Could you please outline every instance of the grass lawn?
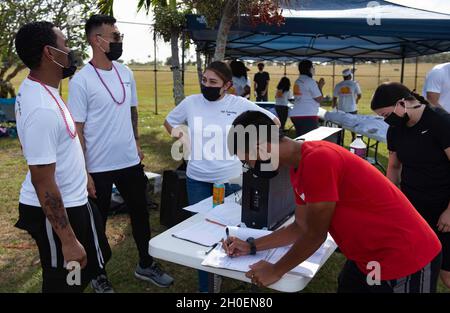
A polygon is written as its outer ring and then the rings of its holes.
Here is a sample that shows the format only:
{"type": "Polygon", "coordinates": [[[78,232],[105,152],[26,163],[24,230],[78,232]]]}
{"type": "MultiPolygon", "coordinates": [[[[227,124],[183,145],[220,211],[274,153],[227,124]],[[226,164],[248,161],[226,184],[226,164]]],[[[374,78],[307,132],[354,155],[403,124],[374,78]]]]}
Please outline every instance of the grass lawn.
{"type": "MultiPolygon", "coordinates": [[[[17,207],[20,187],[28,168],[22,156],[18,139],[0,139],[0,292],[40,292],[41,282],[38,252],[28,234],[13,227],[18,217],[17,207]]],[[[162,126],[165,117],[173,107],[171,73],[166,67],[158,75],[158,115],[154,115],[154,102],[155,89],[153,72],[144,68],[135,68],[135,72],[140,106],[139,113],[141,140],[142,147],[146,155],[144,162],[147,170],[160,173],[166,169],[173,169],[178,163],[170,158],[171,140],[162,126]]],[[[161,261],[165,270],[175,277],[175,285],[167,289],[162,289],[134,278],[133,272],[138,258],[131,232],[128,216],[118,215],[108,219],[107,233],[113,252],[113,256],[106,269],[117,292],[197,292],[197,271],[171,263],[161,261]]],[[[335,253],[303,292],[335,292],[337,285],[336,280],[341,267],[345,259],[341,254],[335,253]]],[[[378,83],[378,65],[362,65],[357,67],[357,79],[361,85],[364,94],[358,110],[364,114],[370,114],[369,100],[378,83]]],[[[198,81],[194,68],[190,68],[185,78],[185,95],[199,93],[198,81]]],[[[317,77],[325,76],[326,82],[323,93],[331,95],[332,87],[332,66],[316,66],[317,77]]],[[[381,81],[399,81],[399,65],[383,65],[381,81]]],[[[283,67],[269,67],[265,68],[271,75],[269,96],[272,100],[276,85],[283,74],[283,67]]],[[[225,278],[222,292],[249,291],[249,285],[225,278]]],[[[159,223],[159,211],[151,210],[151,222],[153,236],[165,230],[159,223]]],[[[412,88],[414,87],[414,64],[407,64],[405,73],[406,77],[405,83],[412,88]]],[[[418,91],[422,88],[423,77],[433,64],[420,64],[419,68],[418,91]]],[[[287,72],[292,84],[298,73],[296,67],[288,66],[287,72]]],[[[382,163],[387,164],[387,153],[385,145],[381,145],[382,163]]],[[[13,82],[17,88],[27,73],[24,71],[13,82]]],[[[336,66],[336,84],[340,79],[340,73],[344,67],[336,66]]],[[[67,94],[67,81],[62,86],[64,98],[67,94]]],[[[249,76],[252,78],[256,70],[253,66],[249,76]]],[[[351,136],[346,135],[347,144],[351,136]]],[[[440,292],[445,289],[440,285],[440,292]]]]}

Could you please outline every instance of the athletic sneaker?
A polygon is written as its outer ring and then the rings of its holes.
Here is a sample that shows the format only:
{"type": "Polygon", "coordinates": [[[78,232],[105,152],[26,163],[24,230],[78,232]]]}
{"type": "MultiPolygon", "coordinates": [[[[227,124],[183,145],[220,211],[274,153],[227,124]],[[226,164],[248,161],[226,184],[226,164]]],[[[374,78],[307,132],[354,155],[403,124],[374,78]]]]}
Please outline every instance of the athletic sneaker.
{"type": "Polygon", "coordinates": [[[102,274],[102,275],[97,276],[97,278],[91,280],[91,285],[95,292],[96,293],[115,293],[113,288],[112,287],[112,286],[106,275],[102,274]]]}
{"type": "Polygon", "coordinates": [[[168,287],[172,284],[174,280],[171,276],[164,272],[156,262],[153,262],[153,264],[147,268],[143,268],[138,264],[135,271],[135,277],[136,277],[142,280],[151,282],[156,285],[160,287],[168,287]]]}

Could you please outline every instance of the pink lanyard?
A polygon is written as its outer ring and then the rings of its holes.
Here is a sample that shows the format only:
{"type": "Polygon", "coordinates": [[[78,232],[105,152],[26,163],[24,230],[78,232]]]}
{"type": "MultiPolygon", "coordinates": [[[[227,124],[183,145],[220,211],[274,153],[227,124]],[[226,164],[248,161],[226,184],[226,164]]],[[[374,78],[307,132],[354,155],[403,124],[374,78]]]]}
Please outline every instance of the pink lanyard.
{"type": "MultiPolygon", "coordinates": [[[[71,132],[69,125],[67,121],[66,116],[62,107],[59,103],[55,96],[53,94],[43,82],[29,75],[28,77],[29,79],[38,83],[49,93],[54,100],[58,107],[60,111],[66,126],[67,131],[72,140],[73,139],[77,136],[77,133],[76,126],[74,132],[71,132]]],[[[61,99],[65,105],[68,112],[72,120],[73,121],[74,121],[73,117],[64,101],[64,100],[61,99]]]]}
{"type": "Polygon", "coordinates": [[[118,102],[114,97],[112,93],[102,78],[100,74],[92,62],[92,61],[88,63],[94,68],[94,69],[97,75],[104,86],[108,92],[115,103],[120,106],[121,105],[125,102],[126,94],[126,92],[122,79],[113,63],[112,66],[116,73],[119,79],[120,83],[122,87],[123,94],[123,98],[121,102],[118,102]]]}

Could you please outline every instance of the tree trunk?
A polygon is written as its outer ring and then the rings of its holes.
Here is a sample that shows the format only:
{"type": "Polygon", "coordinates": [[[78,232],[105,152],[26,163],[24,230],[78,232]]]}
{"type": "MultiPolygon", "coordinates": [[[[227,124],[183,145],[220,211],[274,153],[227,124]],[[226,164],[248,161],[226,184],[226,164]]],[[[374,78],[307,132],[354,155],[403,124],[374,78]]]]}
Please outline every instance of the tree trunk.
{"type": "Polygon", "coordinates": [[[196,61],[197,71],[199,83],[199,85],[201,85],[203,72],[202,65],[201,52],[198,50],[196,50],[196,61]]]}
{"type": "Polygon", "coordinates": [[[184,99],[184,87],[182,83],[181,71],[180,67],[179,54],[179,48],[178,44],[179,34],[177,31],[172,31],[171,36],[171,45],[172,57],[171,61],[172,66],[171,68],[173,76],[173,93],[176,106],[184,99]]]}
{"type": "Polygon", "coordinates": [[[228,0],[225,5],[225,6],[219,27],[217,35],[215,52],[213,61],[218,61],[223,60],[225,56],[225,52],[228,36],[230,29],[236,17],[237,13],[237,0],[228,0]]]}

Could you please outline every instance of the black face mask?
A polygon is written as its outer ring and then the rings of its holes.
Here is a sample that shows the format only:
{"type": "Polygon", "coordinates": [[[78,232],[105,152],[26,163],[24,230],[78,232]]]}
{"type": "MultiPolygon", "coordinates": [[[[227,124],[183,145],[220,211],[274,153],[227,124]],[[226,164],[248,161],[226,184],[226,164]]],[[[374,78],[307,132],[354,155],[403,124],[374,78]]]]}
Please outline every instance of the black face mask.
{"type": "Polygon", "coordinates": [[[109,44],[110,50],[109,48],[109,52],[105,52],[105,54],[110,61],[114,61],[119,59],[121,56],[123,52],[123,43],[121,42],[110,42],[109,44]]]}
{"type": "MultiPolygon", "coordinates": [[[[406,113],[406,109],[405,109],[405,113],[403,116],[399,116],[393,112],[388,115],[384,120],[388,125],[395,127],[401,127],[406,126],[407,123],[410,119],[409,115],[406,113]]],[[[405,106],[404,102],[402,101],[398,103],[404,108],[405,108],[405,106]]],[[[415,108],[417,107],[412,107],[415,108]]],[[[394,110],[395,112],[395,107],[394,110]]]]}
{"type": "Polygon", "coordinates": [[[410,120],[409,115],[406,113],[401,117],[396,114],[393,112],[387,116],[384,120],[388,125],[395,127],[399,127],[406,126],[407,122],[410,120]]]}
{"type": "Polygon", "coordinates": [[[77,65],[76,67],[77,62],[75,58],[75,56],[74,51],[71,50],[68,55],[69,66],[67,67],[63,67],[62,72],[63,70],[63,79],[70,77],[74,75],[77,69],[77,65]]]}
{"type": "Polygon", "coordinates": [[[77,62],[76,60],[74,51],[72,50],[67,53],[57,48],[53,47],[50,47],[60,53],[67,55],[68,61],[68,66],[66,67],[54,60],[52,61],[62,68],[62,79],[73,76],[75,73],[77,69],[77,62]]]}
{"type": "Polygon", "coordinates": [[[253,173],[252,174],[259,178],[271,179],[278,175],[279,172],[278,169],[269,171],[265,170],[261,170],[261,164],[270,164],[271,162],[271,160],[270,159],[265,161],[257,160],[255,163],[254,167],[249,170],[253,173]]]}
{"type": "Polygon", "coordinates": [[[208,87],[201,84],[201,92],[205,98],[209,101],[217,101],[221,96],[220,92],[222,88],[223,87],[208,87]]]}

